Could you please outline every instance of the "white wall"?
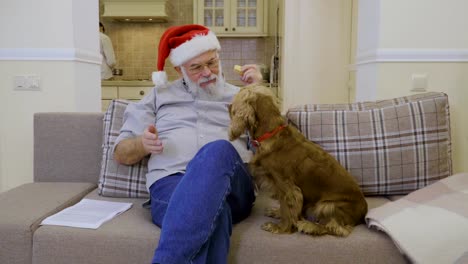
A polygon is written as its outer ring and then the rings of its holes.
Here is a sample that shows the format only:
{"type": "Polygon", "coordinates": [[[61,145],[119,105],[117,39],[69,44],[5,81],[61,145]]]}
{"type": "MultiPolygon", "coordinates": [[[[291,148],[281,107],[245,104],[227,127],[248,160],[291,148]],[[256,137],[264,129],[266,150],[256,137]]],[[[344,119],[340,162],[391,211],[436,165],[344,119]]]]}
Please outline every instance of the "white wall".
{"type": "Polygon", "coordinates": [[[379,0],[380,4],[381,23],[380,28],[381,34],[379,35],[380,41],[379,48],[431,49],[466,49],[468,46],[468,35],[466,31],[468,24],[468,20],[466,15],[468,8],[468,1],[463,0],[379,0]]]}
{"type": "Polygon", "coordinates": [[[33,114],[37,112],[60,111],[100,111],[100,61],[98,31],[98,0],[92,0],[2,0],[0,11],[0,97],[3,101],[0,105],[0,190],[6,190],[27,182],[31,182],[33,178],[33,114]],[[14,91],[14,75],[36,74],[40,76],[40,91],[14,91]]]}
{"type": "Polygon", "coordinates": [[[468,105],[464,101],[468,94],[468,42],[466,10],[468,10],[468,0],[358,0],[358,28],[356,66],[356,95],[355,100],[359,101],[389,98],[413,94],[412,75],[417,74],[427,75],[427,91],[436,91],[448,93],[451,111],[451,121],[454,172],[468,171],[468,164],[465,159],[468,155],[468,127],[466,123],[468,116],[468,105]],[[370,28],[369,24],[375,25],[370,28]]]}
{"type": "Polygon", "coordinates": [[[298,0],[284,2],[284,22],[281,57],[282,76],[280,86],[279,94],[283,101],[283,110],[294,105],[306,103],[343,103],[348,102],[348,82],[349,76],[348,67],[350,60],[352,0],[298,0]]]}
{"type": "Polygon", "coordinates": [[[451,120],[454,172],[468,171],[468,163],[465,159],[468,155],[468,105],[464,101],[468,96],[468,41],[466,11],[468,7],[468,0],[366,0],[334,1],[308,0],[283,1],[285,21],[282,30],[281,65],[282,69],[279,94],[283,100],[283,112],[290,106],[307,103],[335,103],[346,102],[348,93],[351,101],[361,101],[383,99],[412,94],[412,74],[427,74],[427,91],[440,91],[448,94],[451,108],[451,120]],[[355,64],[349,66],[349,74],[345,68],[349,62],[355,64]],[[348,78],[352,84],[347,85],[348,78]]]}

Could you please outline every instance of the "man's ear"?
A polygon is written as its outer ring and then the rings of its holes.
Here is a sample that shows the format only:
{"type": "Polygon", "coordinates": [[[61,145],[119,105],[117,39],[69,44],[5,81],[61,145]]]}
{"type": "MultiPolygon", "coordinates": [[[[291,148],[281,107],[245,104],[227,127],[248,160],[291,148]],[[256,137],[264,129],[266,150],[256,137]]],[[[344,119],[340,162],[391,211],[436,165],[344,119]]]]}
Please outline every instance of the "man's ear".
{"type": "Polygon", "coordinates": [[[175,66],[174,68],[179,75],[179,77],[183,77],[182,71],[180,67],[181,66],[175,66]]]}

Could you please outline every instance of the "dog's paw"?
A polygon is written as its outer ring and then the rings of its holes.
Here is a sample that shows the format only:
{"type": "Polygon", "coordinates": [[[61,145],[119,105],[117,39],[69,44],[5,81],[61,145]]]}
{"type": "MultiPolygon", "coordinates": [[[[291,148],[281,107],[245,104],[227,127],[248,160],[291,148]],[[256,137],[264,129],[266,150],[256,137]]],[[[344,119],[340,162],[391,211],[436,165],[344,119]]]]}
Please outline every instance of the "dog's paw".
{"type": "Polygon", "coordinates": [[[275,234],[288,234],[293,233],[293,230],[290,228],[285,228],[278,224],[271,222],[266,222],[260,227],[264,230],[275,234]]]}
{"type": "Polygon", "coordinates": [[[278,225],[278,224],[271,222],[266,222],[260,227],[264,230],[272,233],[277,234],[281,233],[280,228],[278,225]]]}
{"type": "Polygon", "coordinates": [[[279,208],[266,208],[265,211],[264,215],[268,217],[274,218],[276,219],[280,219],[281,217],[280,213],[279,208]]]}
{"type": "Polygon", "coordinates": [[[342,225],[338,224],[335,220],[331,220],[330,222],[325,225],[326,230],[327,229],[329,234],[342,237],[346,237],[352,232],[353,228],[353,226],[346,225],[342,225]]]}
{"type": "Polygon", "coordinates": [[[311,222],[307,220],[301,220],[296,223],[296,226],[299,232],[314,236],[319,236],[324,235],[328,233],[326,228],[324,226],[311,222]]]}

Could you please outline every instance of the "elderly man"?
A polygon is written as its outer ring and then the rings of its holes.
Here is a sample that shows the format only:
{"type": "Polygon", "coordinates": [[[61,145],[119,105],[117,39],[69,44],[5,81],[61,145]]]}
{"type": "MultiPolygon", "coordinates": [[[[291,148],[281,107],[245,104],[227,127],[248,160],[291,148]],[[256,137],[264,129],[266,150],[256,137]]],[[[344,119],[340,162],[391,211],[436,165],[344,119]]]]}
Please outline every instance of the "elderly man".
{"type": "MultiPolygon", "coordinates": [[[[213,32],[199,24],[170,27],[161,37],[158,52],[158,72],[152,73],[156,88],[138,103],[130,104],[125,111],[124,123],[114,149],[114,159],[123,164],[134,164],[149,154],[147,185],[149,191],[152,221],[162,229],[160,239],[152,263],[227,263],[232,225],[246,218],[250,213],[255,197],[251,176],[244,165],[251,157],[246,138],[242,138],[232,143],[227,140],[228,136],[227,130],[230,122],[227,106],[239,88],[225,82],[219,57],[220,44],[213,32]],[[168,56],[181,78],[169,84],[163,67],[168,56]]],[[[261,81],[261,75],[255,65],[243,65],[241,79],[247,84],[261,81]]]]}

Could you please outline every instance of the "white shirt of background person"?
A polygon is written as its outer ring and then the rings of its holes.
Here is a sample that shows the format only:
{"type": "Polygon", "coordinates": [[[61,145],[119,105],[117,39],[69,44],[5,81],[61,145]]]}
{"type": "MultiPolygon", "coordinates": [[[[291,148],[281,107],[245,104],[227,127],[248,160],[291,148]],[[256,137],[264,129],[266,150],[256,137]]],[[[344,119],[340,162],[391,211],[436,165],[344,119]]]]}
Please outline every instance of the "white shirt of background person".
{"type": "Polygon", "coordinates": [[[116,60],[114,51],[111,40],[108,36],[104,34],[105,30],[101,22],[100,25],[100,52],[102,56],[101,71],[101,79],[109,79],[113,77],[112,70],[112,69],[116,64],[116,60]]]}

